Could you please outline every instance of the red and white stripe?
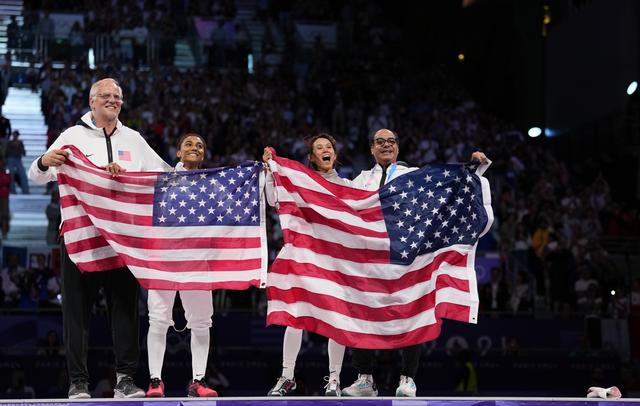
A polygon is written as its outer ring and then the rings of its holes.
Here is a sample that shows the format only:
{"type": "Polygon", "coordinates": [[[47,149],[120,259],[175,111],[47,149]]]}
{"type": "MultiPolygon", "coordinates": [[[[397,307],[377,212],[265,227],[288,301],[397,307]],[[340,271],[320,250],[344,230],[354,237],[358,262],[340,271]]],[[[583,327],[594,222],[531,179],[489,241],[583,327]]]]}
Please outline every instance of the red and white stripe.
{"type": "Polygon", "coordinates": [[[127,266],[143,287],[150,289],[181,290],[245,289],[251,286],[265,286],[267,261],[266,238],[263,214],[260,225],[228,227],[215,226],[163,227],[153,226],[153,206],[154,186],[159,173],[124,173],[114,178],[105,171],[95,166],[75,147],[64,147],[72,150],[67,163],[59,168],[58,182],[60,190],[64,240],[70,257],[82,272],[94,272],[127,266]]]}
{"type": "Polygon", "coordinates": [[[475,324],[478,310],[478,296],[474,266],[475,246],[457,245],[419,256],[409,265],[390,264],[390,244],[377,192],[365,191],[331,183],[297,162],[277,157],[270,162],[276,186],[277,205],[284,238],[284,246],[270,269],[267,286],[268,302],[267,323],[285,325],[315,332],[333,339],[346,346],[360,348],[399,348],[432,340],[439,336],[443,317],[475,324]]]}

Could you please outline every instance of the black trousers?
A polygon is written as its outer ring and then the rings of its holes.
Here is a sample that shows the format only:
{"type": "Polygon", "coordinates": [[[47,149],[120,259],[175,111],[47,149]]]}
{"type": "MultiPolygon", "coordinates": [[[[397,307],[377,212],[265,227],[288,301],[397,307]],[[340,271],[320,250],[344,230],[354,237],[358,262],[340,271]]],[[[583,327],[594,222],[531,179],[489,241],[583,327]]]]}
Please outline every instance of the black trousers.
{"type": "Polygon", "coordinates": [[[112,336],[116,365],[116,372],[133,376],[137,370],[139,355],[139,329],[138,300],[139,290],[137,281],[127,268],[121,268],[101,272],[81,273],[68,256],[64,242],[61,242],[63,332],[69,378],[70,382],[89,381],[87,362],[90,323],[93,307],[98,295],[98,290],[102,287],[106,297],[107,309],[112,336]]]}
{"type": "MultiPolygon", "coordinates": [[[[401,375],[404,375],[413,378],[415,378],[418,369],[422,345],[418,344],[413,346],[404,347],[400,349],[402,357],[401,375]]],[[[352,364],[359,374],[373,374],[375,366],[375,350],[355,349],[352,350],[352,364]]]]}

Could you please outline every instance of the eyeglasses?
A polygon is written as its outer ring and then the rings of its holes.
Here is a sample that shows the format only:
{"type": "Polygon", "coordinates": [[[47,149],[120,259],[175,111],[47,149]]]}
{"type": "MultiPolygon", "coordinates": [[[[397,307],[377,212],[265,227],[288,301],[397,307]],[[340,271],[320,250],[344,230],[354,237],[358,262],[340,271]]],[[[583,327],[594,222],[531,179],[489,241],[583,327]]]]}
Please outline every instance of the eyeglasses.
{"type": "Polygon", "coordinates": [[[395,138],[375,138],[374,141],[375,145],[381,147],[385,145],[386,144],[390,144],[388,145],[393,146],[397,144],[397,139],[395,138]]]}
{"type": "Polygon", "coordinates": [[[112,98],[117,102],[122,102],[123,100],[122,96],[118,94],[104,93],[100,93],[95,96],[105,101],[107,101],[111,99],[112,98]]]}

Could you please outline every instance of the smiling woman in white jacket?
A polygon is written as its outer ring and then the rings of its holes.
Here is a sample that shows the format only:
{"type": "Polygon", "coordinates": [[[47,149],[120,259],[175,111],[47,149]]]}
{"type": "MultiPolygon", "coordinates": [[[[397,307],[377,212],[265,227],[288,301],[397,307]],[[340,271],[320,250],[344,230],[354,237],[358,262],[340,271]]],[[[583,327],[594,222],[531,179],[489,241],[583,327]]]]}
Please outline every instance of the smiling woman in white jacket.
{"type": "MultiPolygon", "coordinates": [[[[213,306],[212,299],[212,292],[208,290],[181,290],[180,295],[187,322],[186,327],[191,330],[191,344],[193,380],[188,389],[188,397],[218,397],[217,392],[206,385],[205,378],[210,342],[210,329],[212,325],[213,306]]],[[[166,337],[168,328],[174,325],[173,316],[173,307],[177,291],[149,289],[148,294],[149,326],[147,341],[148,360],[150,375],[150,384],[146,393],[147,397],[164,397],[164,385],[162,381],[161,374],[166,346],[166,337]]],[[[180,160],[175,169],[177,171],[186,171],[199,169],[204,159],[205,153],[205,140],[197,133],[188,133],[179,138],[177,156],[180,160]]]]}
{"type": "MultiPolygon", "coordinates": [[[[309,165],[315,171],[329,181],[336,184],[349,185],[351,181],[340,177],[335,169],[337,158],[336,141],[330,134],[321,133],[312,137],[307,141],[309,165]]],[[[294,373],[296,360],[301,347],[303,330],[291,327],[286,327],[283,342],[283,364],[282,374],[272,389],[268,392],[268,396],[284,396],[291,395],[296,388],[294,373]]],[[[329,376],[325,378],[327,382],[325,389],[325,396],[340,396],[340,375],[345,351],[345,347],[329,338],[328,343],[329,369],[329,376]]],[[[265,190],[268,203],[273,206],[275,204],[273,191],[274,187],[273,178],[268,175],[265,190]]],[[[270,147],[264,149],[263,160],[266,164],[272,157],[270,147]]]]}

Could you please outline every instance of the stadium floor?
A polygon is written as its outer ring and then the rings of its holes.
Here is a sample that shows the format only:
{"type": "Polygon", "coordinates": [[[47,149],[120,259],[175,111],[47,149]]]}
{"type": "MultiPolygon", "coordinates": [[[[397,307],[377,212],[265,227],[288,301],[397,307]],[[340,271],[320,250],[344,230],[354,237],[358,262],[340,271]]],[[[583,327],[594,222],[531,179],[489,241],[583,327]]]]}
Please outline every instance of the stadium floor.
{"type": "Polygon", "coordinates": [[[410,399],[393,397],[361,398],[348,398],[296,397],[279,398],[267,397],[229,397],[227,398],[202,398],[198,399],[186,398],[169,398],[153,399],[149,398],[135,399],[120,399],[96,398],[89,400],[49,399],[26,399],[0,400],[0,405],[14,405],[45,406],[70,404],[74,406],[105,406],[110,403],[120,406],[149,406],[152,402],[154,406],[256,406],[260,405],[275,406],[306,406],[310,405],[335,406],[579,406],[583,405],[596,406],[596,404],[614,404],[621,406],[628,403],[636,405],[640,402],[640,398],[632,398],[613,400],[578,398],[530,397],[532,398],[514,397],[488,398],[474,397],[441,398],[437,397],[419,397],[410,399]]]}

